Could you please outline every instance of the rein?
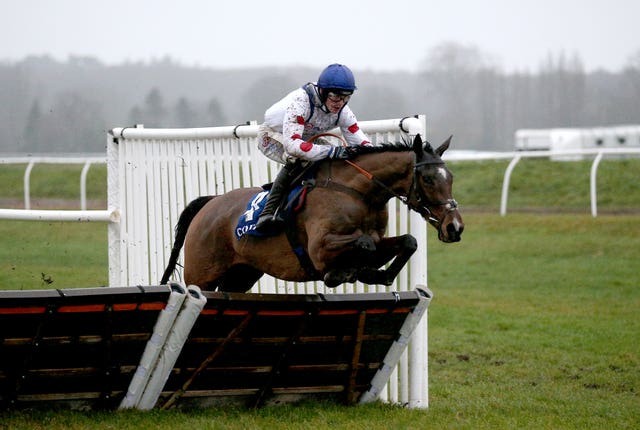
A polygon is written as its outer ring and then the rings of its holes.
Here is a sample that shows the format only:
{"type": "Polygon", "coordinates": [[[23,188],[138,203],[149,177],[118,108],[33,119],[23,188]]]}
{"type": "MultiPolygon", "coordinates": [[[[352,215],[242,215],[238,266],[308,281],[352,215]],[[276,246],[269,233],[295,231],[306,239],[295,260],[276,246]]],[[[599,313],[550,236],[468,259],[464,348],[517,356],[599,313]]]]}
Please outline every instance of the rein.
{"type": "MultiPolygon", "coordinates": [[[[458,202],[454,199],[449,199],[445,201],[431,201],[425,196],[418,192],[418,188],[416,186],[417,168],[424,165],[445,165],[444,161],[440,160],[430,160],[419,162],[414,164],[412,183],[407,196],[403,196],[397,193],[376,177],[365,169],[350,160],[342,160],[346,163],[350,165],[369,180],[374,182],[390,194],[397,198],[411,209],[421,214],[433,225],[438,228],[442,223],[442,219],[435,218],[429,206],[446,206],[446,210],[445,215],[458,209],[458,202]],[[411,197],[413,193],[417,205],[411,202],[411,197]]],[[[313,185],[333,189],[361,199],[366,202],[364,195],[358,191],[340,184],[333,182],[329,179],[323,184],[315,184],[313,185]]],[[[307,140],[312,143],[316,138],[327,136],[336,138],[340,140],[344,146],[348,145],[345,139],[341,136],[331,133],[320,133],[307,140]]]]}
{"type": "MultiPolygon", "coordinates": [[[[397,198],[411,209],[421,214],[432,224],[437,227],[441,225],[442,219],[435,218],[429,206],[446,206],[446,214],[458,209],[458,202],[454,199],[449,199],[445,201],[431,201],[425,196],[418,192],[418,188],[416,186],[417,168],[424,165],[444,165],[443,161],[439,160],[418,162],[414,165],[412,183],[407,196],[403,196],[394,191],[383,182],[365,169],[350,160],[343,160],[354,168],[369,180],[374,182],[390,194],[397,198]],[[412,193],[417,204],[411,202],[412,193]]],[[[327,184],[319,185],[359,197],[364,200],[364,194],[345,186],[332,182],[327,181],[327,184]]]]}

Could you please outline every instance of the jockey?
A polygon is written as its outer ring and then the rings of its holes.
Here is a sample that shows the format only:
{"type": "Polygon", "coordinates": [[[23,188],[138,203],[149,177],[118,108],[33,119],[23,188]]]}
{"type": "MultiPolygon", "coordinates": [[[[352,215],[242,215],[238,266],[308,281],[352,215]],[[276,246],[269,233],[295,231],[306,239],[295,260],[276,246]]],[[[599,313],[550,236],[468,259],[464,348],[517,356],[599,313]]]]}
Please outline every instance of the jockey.
{"type": "Polygon", "coordinates": [[[323,144],[318,141],[314,143],[306,141],[311,137],[338,127],[349,145],[370,145],[369,139],[358,126],[356,117],[347,104],[356,87],[353,74],[347,66],[339,64],[331,64],[323,70],[316,83],[310,82],[288,94],[265,111],[265,122],[260,125],[258,134],[259,148],[267,157],[284,165],[273,182],[265,207],[256,224],[256,231],[268,231],[283,224],[284,219],[278,210],[292,181],[308,163],[328,158],[339,159],[350,159],[350,152],[348,147],[323,144]]]}

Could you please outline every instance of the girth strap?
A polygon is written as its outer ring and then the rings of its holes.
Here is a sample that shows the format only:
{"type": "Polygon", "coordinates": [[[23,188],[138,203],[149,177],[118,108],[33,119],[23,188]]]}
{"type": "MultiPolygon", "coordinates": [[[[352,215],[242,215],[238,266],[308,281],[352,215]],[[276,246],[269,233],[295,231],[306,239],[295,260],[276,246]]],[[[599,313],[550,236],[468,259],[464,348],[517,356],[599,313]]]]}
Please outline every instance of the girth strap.
{"type": "MultiPolygon", "coordinates": [[[[321,275],[315,268],[305,248],[299,241],[297,231],[294,220],[292,219],[286,222],[285,232],[289,243],[301,266],[309,276],[315,279],[320,279],[321,275]]],[[[303,187],[300,193],[307,193],[317,187],[329,189],[346,194],[367,203],[366,196],[362,193],[354,189],[330,180],[319,182],[314,179],[308,179],[303,181],[303,187]]],[[[296,215],[292,211],[286,210],[285,214],[291,214],[293,219],[296,215]]]]}
{"type": "MultiPolygon", "coordinates": [[[[321,274],[315,268],[304,246],[300,242],[298,236],[298,231],[295,224],[296,211],[290,210],[286,210],[285,213],[291,219],[287,219],[285,229],[285,233],[292,250],[296,256],[301,266],[312,279],[321,279],[321,274]]],[[[313,179],[309,180],[303,181],[303,186],[298,195],[307,193],[313,189],[315,185],[315,181],[313,179]]],[[[291,201],[295,202],[297,196],[291,201]]]]}

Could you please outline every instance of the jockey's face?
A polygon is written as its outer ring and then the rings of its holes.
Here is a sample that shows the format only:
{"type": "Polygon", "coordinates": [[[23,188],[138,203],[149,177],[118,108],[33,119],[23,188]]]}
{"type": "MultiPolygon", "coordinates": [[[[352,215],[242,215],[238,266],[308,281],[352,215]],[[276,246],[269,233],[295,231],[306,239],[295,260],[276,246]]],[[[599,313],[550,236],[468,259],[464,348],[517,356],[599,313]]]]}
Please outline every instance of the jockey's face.
{"type": "Polygon", "coordinates": [[[338,94],[333,92],[329,92],[327,96],[325,104],[328,110],[332,113],[338,113],[349,100],[351,95],[349,94],[338,94]]]}

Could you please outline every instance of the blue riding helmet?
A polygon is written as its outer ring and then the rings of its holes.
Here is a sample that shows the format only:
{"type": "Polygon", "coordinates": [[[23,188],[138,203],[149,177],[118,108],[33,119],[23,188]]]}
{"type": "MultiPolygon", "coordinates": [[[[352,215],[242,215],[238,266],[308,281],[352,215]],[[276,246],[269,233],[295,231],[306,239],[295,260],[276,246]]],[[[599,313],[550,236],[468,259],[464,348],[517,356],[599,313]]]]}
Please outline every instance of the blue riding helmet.
{"type": "Polygon", "coordinates": [[[340,90],[349,93],[351,93],[357,89],[355,82],[354,76],[350,69],[346,66],[341,64],[331,64],[323,70],[318,79],[317,86],[322,89],[331,89],[340,90]]]}

